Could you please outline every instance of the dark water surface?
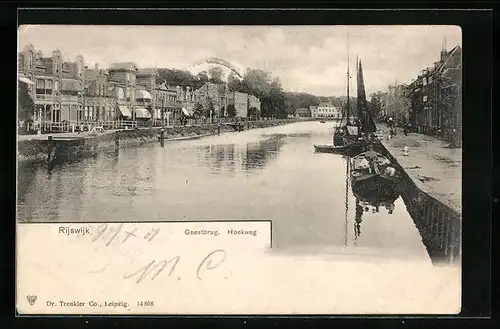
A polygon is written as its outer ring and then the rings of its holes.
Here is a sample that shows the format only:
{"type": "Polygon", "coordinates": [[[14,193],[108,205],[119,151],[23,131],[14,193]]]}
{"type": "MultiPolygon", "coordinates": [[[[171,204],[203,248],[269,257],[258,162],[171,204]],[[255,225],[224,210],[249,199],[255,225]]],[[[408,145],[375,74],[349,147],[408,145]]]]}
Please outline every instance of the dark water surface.
{"type": "Polygon", "coordinates": [[[349,190],[347,196],[347,222],[346,217],[346,159],[339,155],[314,153],[313,143],[331,143],[333,123],[305,122],[283,126],[232,133],[196,140],[166,143],[164,149],[158,144],[120,150],[115,154],[101,154],[96,158],[57,167],[49,174],[45,168],[20,169],[18,189],[18,220],[22,222],[153,221],[220,219],[271,219],[273,223],[273,251],[294,254],[341,250],[359,254],[396,255],[405,257],[426,259],[427,255],[420,236],[400,197],[392,214],[383,206],[375,213],[370,206],[356,225],[355,199],[349,190]]]}

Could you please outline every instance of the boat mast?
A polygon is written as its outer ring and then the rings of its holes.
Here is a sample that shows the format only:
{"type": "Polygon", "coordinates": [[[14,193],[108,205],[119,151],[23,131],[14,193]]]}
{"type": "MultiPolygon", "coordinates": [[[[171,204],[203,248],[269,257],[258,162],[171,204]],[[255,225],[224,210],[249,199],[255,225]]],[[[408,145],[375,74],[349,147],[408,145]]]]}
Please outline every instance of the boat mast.
{"type": "Polygon", "coordinates": [[[347,34],[347,107],[346,111],[347,115],[347,125],[350,125],[350,99],[349,86],[350,82],[349,63],[349,34],[347,34]]]}

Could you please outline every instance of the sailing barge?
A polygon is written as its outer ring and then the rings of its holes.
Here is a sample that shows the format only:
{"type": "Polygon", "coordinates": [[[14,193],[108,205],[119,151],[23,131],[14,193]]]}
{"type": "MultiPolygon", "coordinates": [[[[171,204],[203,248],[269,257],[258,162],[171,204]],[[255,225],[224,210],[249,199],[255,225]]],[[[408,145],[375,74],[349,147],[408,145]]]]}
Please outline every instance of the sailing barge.
{"type": "Polygon", "coordinates": [[[369,145],[376,142],[374,135],[376,127],[367,105],[366,94],[364,84],[361,62],[357,60],[356,64],[357,76],[357,117],[356,122],[352,122],[350,110],[350,94],[349,49],[347,59],[347,89],[346,114],[346,124],[342,125],[344,117],[343,115],[339,125],[335,130],[333,136],[333,144],[327,145],[314,145],[315,151],[323,153],[336,153],[351,156],[367,150],[369,145]]]}

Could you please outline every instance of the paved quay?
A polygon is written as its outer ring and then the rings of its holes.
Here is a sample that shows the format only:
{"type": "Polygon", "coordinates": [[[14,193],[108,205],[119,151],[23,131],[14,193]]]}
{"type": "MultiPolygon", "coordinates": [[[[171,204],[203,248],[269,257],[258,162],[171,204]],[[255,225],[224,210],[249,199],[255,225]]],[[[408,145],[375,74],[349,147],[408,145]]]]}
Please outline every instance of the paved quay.
{"type": "Polygon", "coordinates": [[[448,148],[450,143],[423,134],[411,133],[405,136],[401,128],[397,128],[396,136],[388,140],[389,130],[387,126],[383,124],[377,124],[377,132],[382,143],[404,169],[419,188],[426,193],[449,206],[461,215],[462,158],[462,148],[448,148]],[[406,145],[409,149],[408,156],[404,155],[404,148],[406,145]]]}

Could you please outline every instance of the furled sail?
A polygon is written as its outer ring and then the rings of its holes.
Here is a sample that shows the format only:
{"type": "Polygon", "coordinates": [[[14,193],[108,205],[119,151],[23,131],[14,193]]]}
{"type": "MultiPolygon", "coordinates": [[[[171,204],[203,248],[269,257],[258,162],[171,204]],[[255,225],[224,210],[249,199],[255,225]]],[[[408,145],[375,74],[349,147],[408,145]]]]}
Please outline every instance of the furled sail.
{"type": "Polygon", "coordinates": [[[365,133],[371,133],[376,131],[376,127],[369,109],[366,97],[363,75],[361,60],[357,64],[357,109],[359,121],[360,121],[361,131],[365,133]]]}

